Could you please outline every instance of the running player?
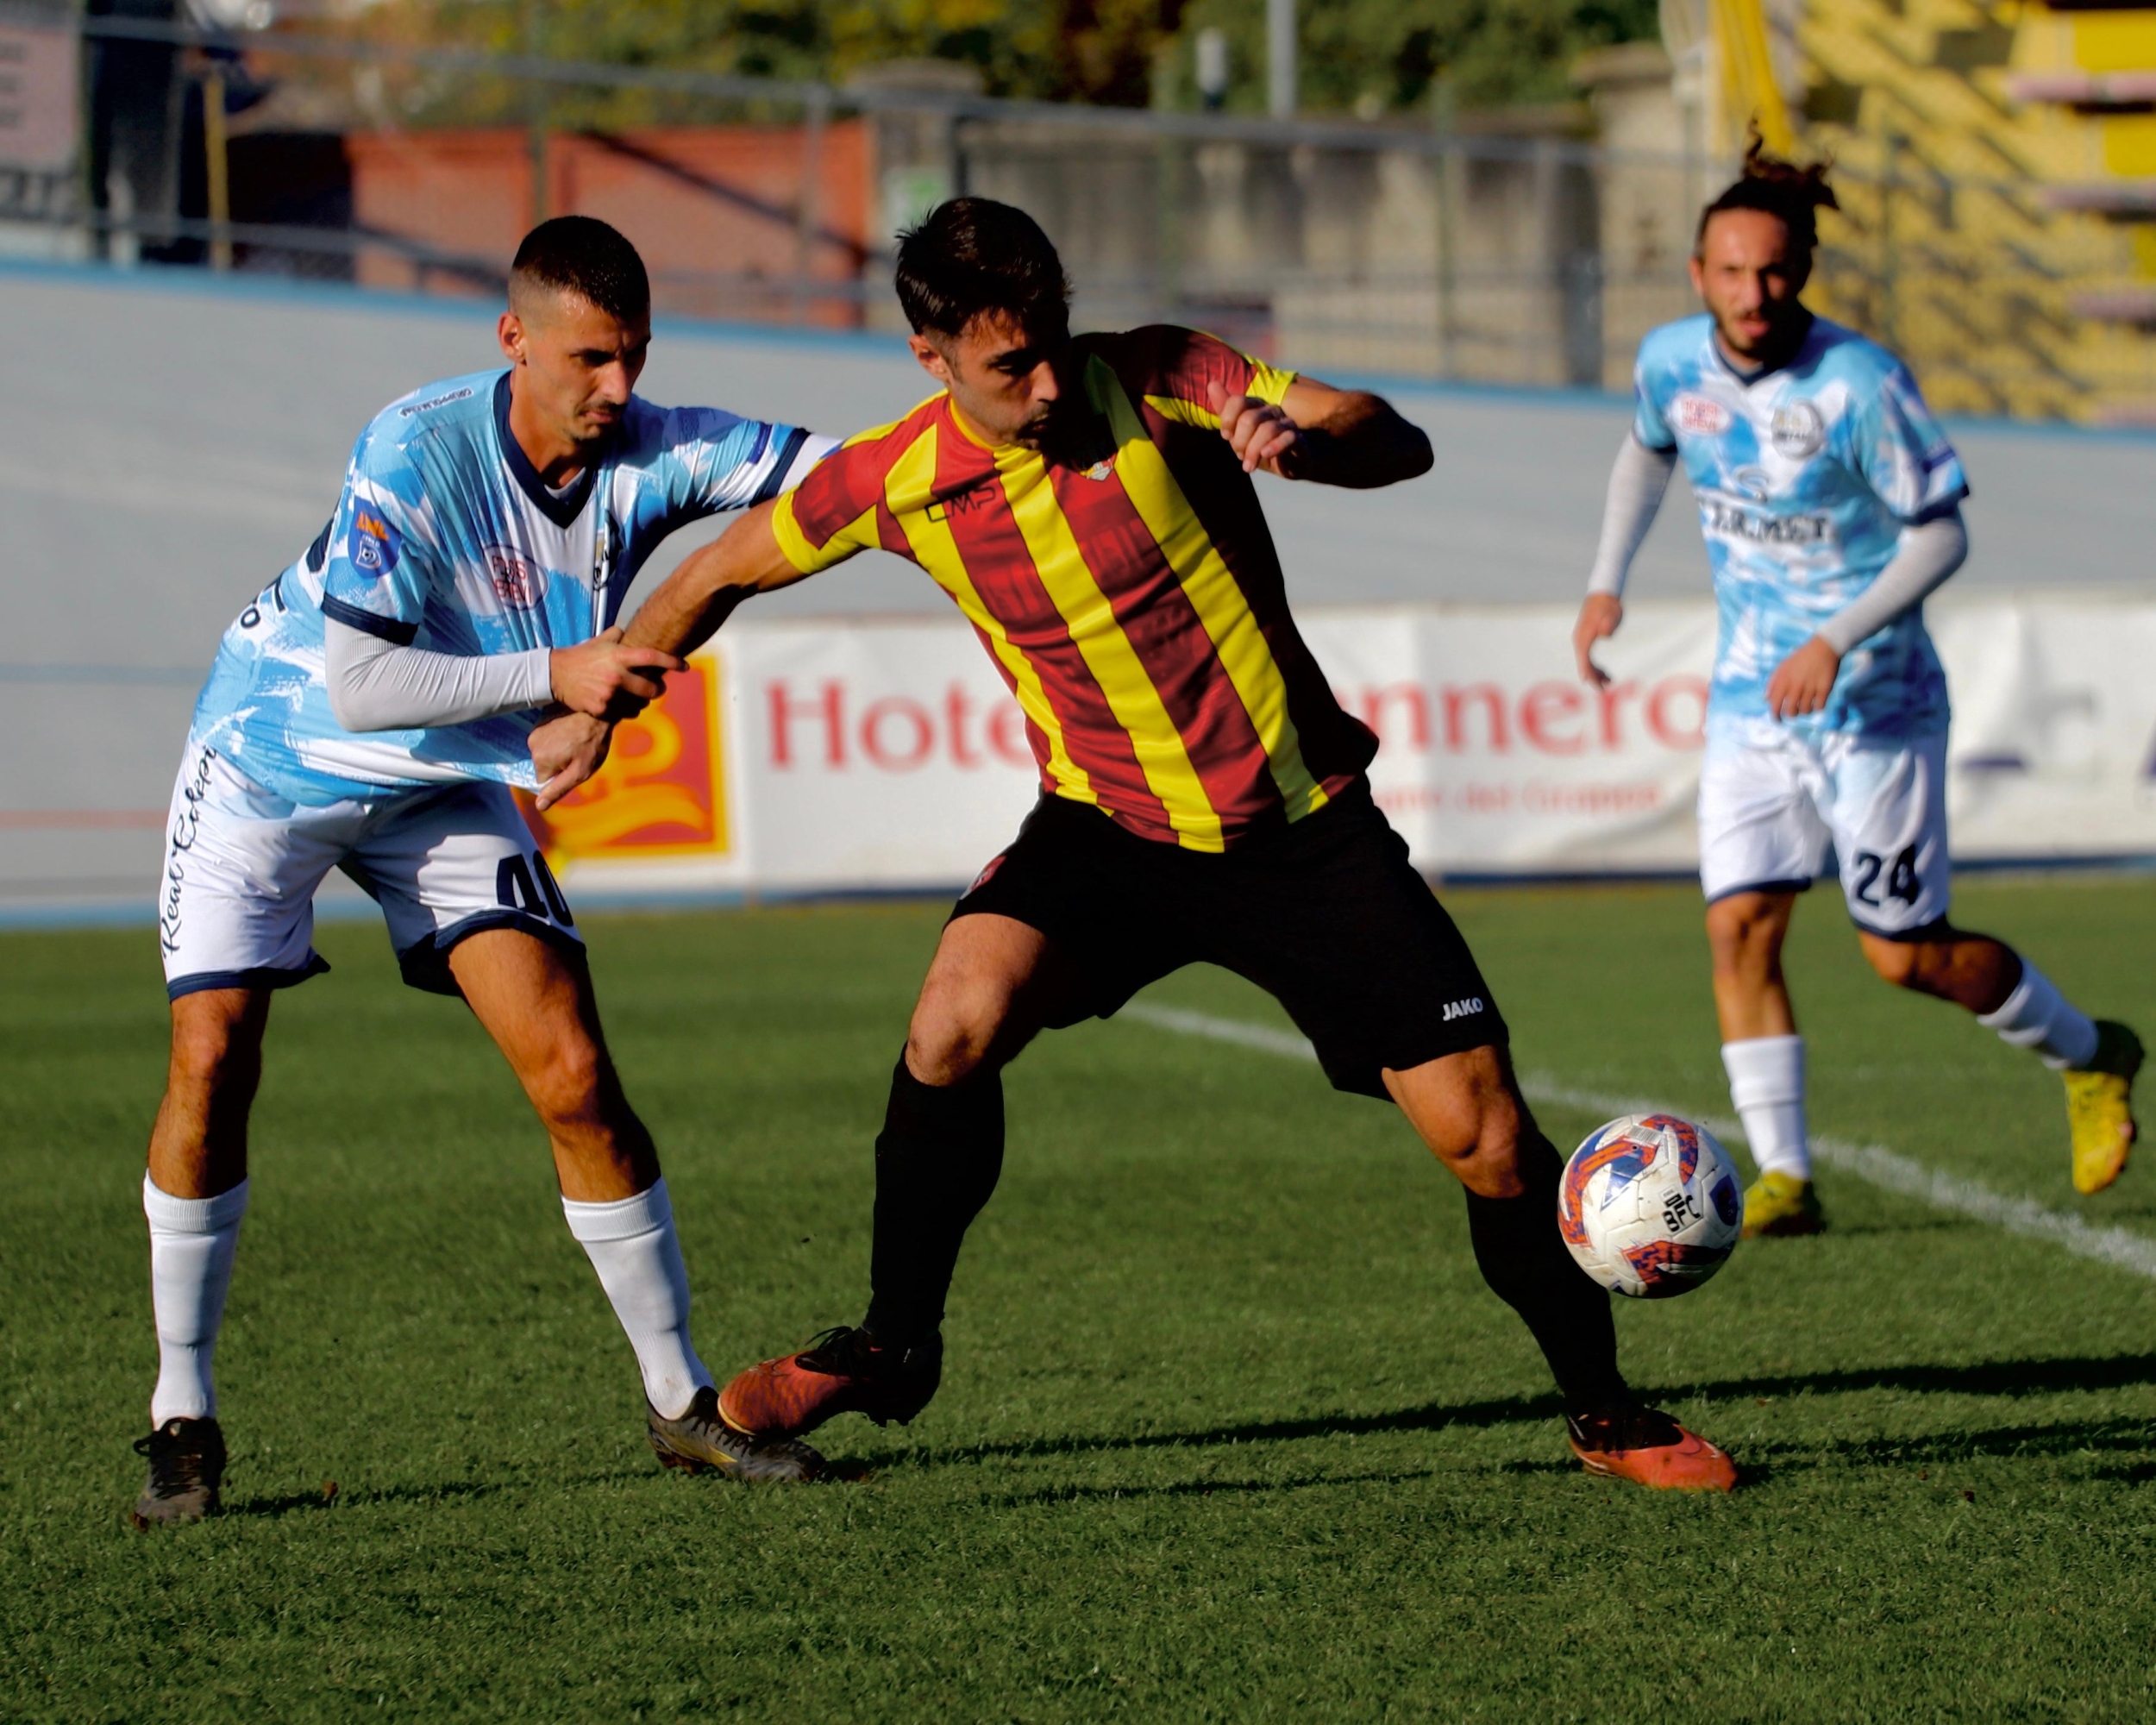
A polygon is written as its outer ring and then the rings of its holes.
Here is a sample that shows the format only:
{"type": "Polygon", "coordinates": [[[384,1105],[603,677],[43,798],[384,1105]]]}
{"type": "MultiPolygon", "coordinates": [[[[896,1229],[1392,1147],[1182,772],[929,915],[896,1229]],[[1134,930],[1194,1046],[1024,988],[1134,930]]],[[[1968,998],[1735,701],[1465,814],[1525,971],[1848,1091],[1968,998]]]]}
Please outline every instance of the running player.
{"type": "Polygon", "coordinates": [[[667,1465],[755,1478],[802,1478],[818,1471],[812,1451],[749,1443],[717,1419],[712,1380],[690,1344],[686,1276],[655,1148],[611,1067],[573,915],[512,800],[511,784],[531,785],[527,737],[550,703],[620,718],[657,693],[673,656],[622,645],[613,622],[630,583],[660,538],[684,523],[773,497],[830,445],[799,430],[705,408],[660,410],[630,394],[649,348],[649,285],[634,248],[605,223],[567,216],[536,228],[517,254],[498,338],[509,367],[435,383],[389,405],[357,440],[335,514],[310,549],[250,604],[227,632],[197,706],[172,806],[160,923],[173,1031],[168,1082],[152,1138],[144,1188],[160,1363],[136,1524],[191,1521],[217,1509],[225,1456],[210,1365],[248,1194],[247,1126],[273,994],[328,969],[311,947],[313,894],[331,868],[342,869],[378,901],[410,985],[463,998],[508,1058],[550,1136],[566,1214],[633,1344],[645,1385],[651,1443],[667,1465]]]}
{"type": "MultiPolygon", "coordinates": [[[[1014,693],[1041,768],[1043,795],[1013,844],[983,869],[948,922],[894,1070],[877,1157],[869,1302],[865,1320],[736,1377],[720,1399],[728,1422],[765,1440],[797,1438],[841,1411],[908,1421],[938,1388],[945,1301],[964,1234],[997,1183],[1005,1145],[1001,1070],[1039,1030],[1114,1013],[1137,989],[1190,962],[1219,963],[1274,993],[1312,1039],[1335,1087],[1395,1103],[1466,1189],[1472,1244],[1485,1279],[1528,1324],[1564,1393],[1572,1445],[1588,1467],[1655,1486],[1727,1489],[1735,1477],[1727,1456],[1633,1399],[1619,1372],[1608,1296],[1575,1266],[1555,1226],[1561,1157],[1534,1124],[1513,1078],[1503,1020],[1467,946],[1373,802],[1364,775],[1376,738],[1339,708],[1293,620],[1251,473],[1363,488],[1413,479],[1432,466],[1428,440],[1378,398],[1301,379],[1181,328],[1070,336],[1065,274],[1045,235],[1017,209],[965,198],[942,205],[900,242],[896,280],[918,359],[942,390],[897,423],[857,436],[791,492],[689,561],[638,612],[629,639],[677,652],[705,637],[736,602],[880,546],[915,561],[952,595],[1014,693]]],[[[605,724],[577,713],[534,737],[553,794],[595,760],[605,724]]]]}
{"type": "Polygon", "coordinates": [[[1822,1226],[1804,1124],[1805,1054],[1779,962],[1796,894],[1809,888],[1832,844],[1865,956],[1887,982],[1953,1001],[2065,1076],[2076,1188],[2094,1194],[2119,1177],[2136,1133],[2129,1093],[2143,1051],[2130,1029],[2086,1017],[2032,963],[1997,940],[1951,925],[1945,769],[1949,712],[1945,676],[1922,622],[1921,602],[1966,555],[1962,467],[1903,366],[1880,347],[1808,311],[1801,302],[1815,248],[1815,210],[1835,205],[1822,168],[1800,169],[1764,154],[1755,140],[1742,177],[1704,210],[1689,269],[1708,312],[1650,333],[1637,360],[1637,415],[1613,472],[1600,548],[1573,639],[1582,676],[1606,684],[1590,649],[1619,627],[1626,574],[1680,456],[1698,499],[1720,617],[1699,802],[1702,870],[1725,1070],[1761,1176],[1745,1198],[1746,1235],[1807,1233],[1822,1226]]]}

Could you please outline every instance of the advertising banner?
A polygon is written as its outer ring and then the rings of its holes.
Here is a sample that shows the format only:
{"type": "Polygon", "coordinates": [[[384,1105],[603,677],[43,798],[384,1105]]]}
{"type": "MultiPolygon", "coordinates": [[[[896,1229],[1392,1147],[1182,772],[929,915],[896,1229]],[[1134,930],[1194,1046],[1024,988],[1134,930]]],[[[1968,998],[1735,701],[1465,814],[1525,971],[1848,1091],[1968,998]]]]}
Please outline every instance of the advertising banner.
{"type": "MultiPolygon", "coordinates": [[[[948,889],[964,884],[1011,839],[1038,791],[1019,712],[977,637],[961,620],[846,618],[733,624],[643,717],[619,729],[612,757],[596,780],[536,824],[558,868],[585,894],[948,889]]],[[[1308,610],[1301,626],[1344,705],[1378,734],[1373,791],[1426,872],[1451,876],[1682,873],[1696,861],[1693,809],[1716,622],[1709,605],[1637,604],[1598,656],[1612,681],[1597,691],[1574,674],[1569,606],[1390,606],[1308,610]]],[[[2048,598],[1940,605],[1932,618],[1957,707],[1950,761],[1953,849],[1963,861],[2156,856],[2156,607],[2144,600],[2048,598]]]]}

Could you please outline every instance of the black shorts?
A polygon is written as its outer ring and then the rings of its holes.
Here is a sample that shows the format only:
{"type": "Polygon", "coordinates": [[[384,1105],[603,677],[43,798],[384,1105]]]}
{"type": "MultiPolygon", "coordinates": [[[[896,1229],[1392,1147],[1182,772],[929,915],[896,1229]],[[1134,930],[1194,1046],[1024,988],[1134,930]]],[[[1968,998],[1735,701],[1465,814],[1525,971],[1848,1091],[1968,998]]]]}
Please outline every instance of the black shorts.
{"type": "Polygon", "coordinates": [[[1404,1070],[1446,1055],[1507,1041],[1506,1028],[1467,944],[1363,786],[1358,786],[1313,815],[1247,839],[1225,854],[1200,853],[1133,835],[1095,807],[1050,796],[1038,802],[1014,843],[989,864],[953,910],[953,918],[985,913],[1012,918],[1048,935],[1077,971],[1077,994],[1060,1000],[1050,1028],[1115,1013],[1139,988],[1191,963],[1213,963],[1250,980],[1275,997],[1313,1044],[1335,1088],[1383,1099],[1382,1070],[1404,1070]]]}

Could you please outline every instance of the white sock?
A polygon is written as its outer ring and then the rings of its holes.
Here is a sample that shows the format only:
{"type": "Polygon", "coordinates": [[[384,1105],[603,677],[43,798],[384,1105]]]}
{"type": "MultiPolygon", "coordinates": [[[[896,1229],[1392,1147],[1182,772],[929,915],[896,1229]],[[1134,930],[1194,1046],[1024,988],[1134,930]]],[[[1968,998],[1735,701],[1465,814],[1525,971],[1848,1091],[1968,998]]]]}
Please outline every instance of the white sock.
{"type": "Polygon", "coordinates": [[[1978,1016],[1978,1023],[1996,1031],[2008,1044],[2035,1051],[2046,1065],[2056,1070],[2084,1067],[2095,1056],[2099,1035],[2092,1020],[2067,1001],[2050,981],[2024,957],[2021,980],[2005,1001],[1994,1012],[1978,1016]]]}
{"type": "Polygon", "coordinates": [[[248,1181],[208,1199],[191,1200],[171,1196],[144,1175],[143,1205],[149,1227],[154,1313],[160,1348],[160,1374],[150,1408],[154,1427],[174,1418],[204,1419],[216,1414],[211,1363],[230,1281],[241,1220],[248,1204],[248,1181]]]}
{"type": "Polygon", "coordinates": [[[571,1233],[583,1245],[637,1357],[649,1402],[661,1417],[674,1418],[686,1412],[699,1390],[714,1381],[693,1350],[689,1332],[690,1289],[663,1177],[644,1192],[620,1201],[595,1203],[561,1200],[571,1233]]]}
{"type": "Polygon", "coordinates": [[[1721,1051],[1733,1102],[1744,1126],[1753,1157],[1761,1173],[1777,1172],[1808,1181],[1811,1177],[1805,1110],[1805,1044],[1801,1034],[1744,1039],[1723,1044],[1721,1051]]]}

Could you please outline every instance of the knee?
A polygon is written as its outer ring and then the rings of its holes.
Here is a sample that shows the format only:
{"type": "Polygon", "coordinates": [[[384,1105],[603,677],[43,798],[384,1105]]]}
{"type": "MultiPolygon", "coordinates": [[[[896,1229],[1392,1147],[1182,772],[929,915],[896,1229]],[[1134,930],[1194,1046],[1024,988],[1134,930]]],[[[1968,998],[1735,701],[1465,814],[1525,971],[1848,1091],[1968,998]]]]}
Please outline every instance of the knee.
{"type": "Polygon", "coordinates": [[[993,1070],[1003,1063],[998,1044],[1009,1014],[1009,1002],[1000,992],[987,988],[942,988],[924,994],[911,1022],[906,1051],[907,1067],[923,1082],[939,1088],[958,1084],[981,1072],[993,1070]]]}
{"type": "Polygon", "coordinates": [[[1495,1198],[1515,1196],[1524,1189],[1521,1174],[1522,1142],[1526,1134],[1525,1116],[1494,1051],[1479,1051],[1433,1064],[1443,1069],[1458,1062],[1460,1071],[1425,1069],[1412,1074],[1388,1074],[1388,1084],[1434,1156],[1473,1194],[1495,1198]]]}
{"type": "Polygon", "coordinates": [[[948,1011],[917,1011],[910,1029],[905,1054],[908,1068],[920,1082],[938,1088],[957,1085],[989,1067],[994,1037],[993,1022],[982,1015],[948,1011]]]}
{"type": "Polygon", "coordinates": [[[1727,973],[1754,971],[1771,963],[1775,950],[1774,922],[1745,898],[1721,900],[1708,906],[1706,925],[1714,965],[1717,970],[1727,973]]]}
{"type": "Polygon", "coordinates": [[[545,1125],[555,1134],[611,1126],[618,1088],[604,1051],[588,1036],[558,1038],[545,1060],[537,1065],[527,1088],[531,1102],[545,1125]]]}
{"type": "Polygon", "coordinates": [[[1867,960],[1882,980],[1898,988],[1921,988],[1924,980],[1924,948],[1919,943],[1891,941],[1868,934],[1860,934],[1860,945],[1867,960]]]}
{"type": "Polygon", "coordinates": [[[1430,1148],[1471,1194],[1486,1198],[1518,1197],[1526,1189],[1521,1160],[1522,1137],[1517,1116],[1507,1120],[1489,1119],[1472,1141],[1457,1146],[1434,1144],[1430,1148]]]}
{"type": "Polygon", "coordinates": [[[260,1066],[260,1037],[250,1035],[246,1025],[215,1020],[175,1023],[167,1088],[205,1097],[251,1089],[260,1066]]]}

